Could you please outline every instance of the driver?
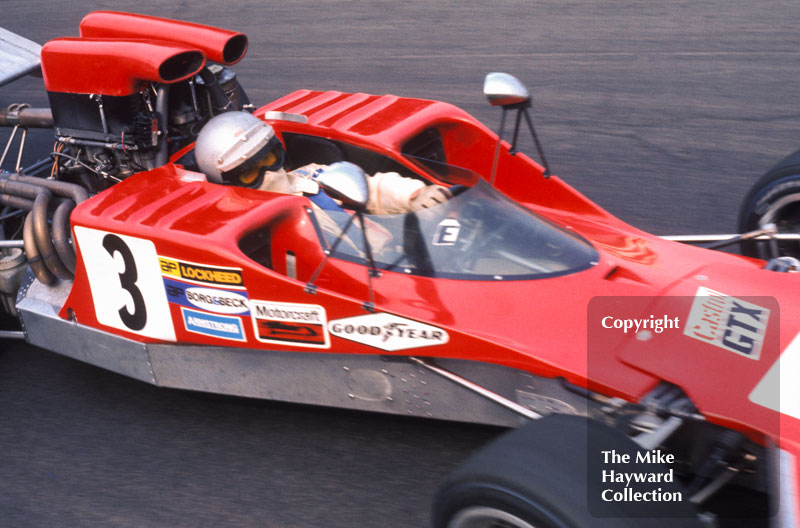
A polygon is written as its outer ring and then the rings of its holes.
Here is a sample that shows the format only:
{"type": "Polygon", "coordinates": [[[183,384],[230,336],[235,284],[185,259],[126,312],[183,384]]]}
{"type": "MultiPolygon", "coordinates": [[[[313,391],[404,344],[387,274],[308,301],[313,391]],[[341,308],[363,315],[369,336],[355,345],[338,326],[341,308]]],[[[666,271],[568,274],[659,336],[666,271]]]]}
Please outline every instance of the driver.
{"type": "MultiPolygon", "coordinates": [[[[241,111],[232,111],[215,116],[203,127],[196,141],[195,155],[199,168],[212,182],[288,194],[304,195],[324,210],[340,207],[321,190],[315,179],[325,169],[326,165],[312,164],[287,172],[285,168],[285,150],[271,126],[251,114],[241,111]]],[[[452,195],[447,188],[437,185],[426,185],[423,181],[402,176],[394,171],[368,176],[369,198],[366,210],[372,214],[392,214],[412,212],[431,207],[448,200],[452,195]]]]}

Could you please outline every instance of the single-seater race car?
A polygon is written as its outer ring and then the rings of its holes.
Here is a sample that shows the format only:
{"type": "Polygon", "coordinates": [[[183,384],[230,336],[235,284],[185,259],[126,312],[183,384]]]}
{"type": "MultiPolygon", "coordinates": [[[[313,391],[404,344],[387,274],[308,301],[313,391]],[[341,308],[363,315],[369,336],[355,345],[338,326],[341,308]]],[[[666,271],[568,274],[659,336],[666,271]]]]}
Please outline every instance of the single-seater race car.
{"type": "Polygon", "coordinates": [[[20,325],[1,334],[159,386],[413,416],[506,426],[512,429],[467,461],[442,483],[431,513],[435,527],[799,526],[800,399],[792,376],[800,361],[796,204],[798,183],[795,155],[759,182],[742,206],[743,235],[669,238],[650,235],[620,221],[550,173],[537,139],[538,162],[516,150],[522,124],[535,136],[528,92],[516,78],[499,72],[487,75],[483,93],[502,113],[499,135],[450,103],[393,96],[300,90],[255,109],[230,67],[245,57],[247,37],[233,31],[146,16],[100,11],[83,18],[79,37],[54,39],[42,47],[7,32],[0,33],[0,84],[40,70],[51,108],[13,104],[0,111],[0,125],[11,128],[0,171],[0,286],[4,314],[20,325]],[[198,169],[192,146],[201,128],[214,115],[243,108],[271,125],[284,146],[289,169],[315,163],[328,166],[317,183],[343,206],[341,211],[323,211],[304,196],[214,184],[198,169]],[[450,189],[451,198],[437,206],[404,214],[366,214],[366,174],[390,171],[450,189]],[[56,146],[37,163],[20,166],[27,129],[52,128],[56,146]],[[721,245],[741,242],[744,255],[719,252],[681,242],[721,245]],[[503,140],[507,115],[515,117],[512,141],[503,140]]]}

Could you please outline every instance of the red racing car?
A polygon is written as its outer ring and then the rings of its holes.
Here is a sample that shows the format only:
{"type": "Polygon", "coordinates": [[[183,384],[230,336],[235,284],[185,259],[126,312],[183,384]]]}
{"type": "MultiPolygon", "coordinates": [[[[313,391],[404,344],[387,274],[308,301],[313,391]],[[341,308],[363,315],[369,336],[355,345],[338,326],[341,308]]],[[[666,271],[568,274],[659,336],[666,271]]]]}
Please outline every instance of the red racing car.
{"type": "Polygon", "coordinates": [[[0,286],[5,314],[21,325],[2,334],[159,386],[396,414],[508,426],[511,431],[464,463],[441,486],[432,514],[436,527],[798,526],[798,456],[800,452],[800,399],[793,376],[800,366],[800,328],[794,211],[798,179],[790,159],[757,186],[746,201],[742,221],[748,233],[735,237],[685,237],[678,241],[650,235],[620,221],[549,172],[530,117],[528,90],[510,74],[488,74],[483,92],[503,112],[499,135],[449,103],[393,96],[300,90],[255,109],[229,67],[244,58],[248,38],[239,32],[127,13],[93,12],[82,20],[79,37],[54,39],[41,47],[7,33],[0,34],[2,82],[41,70],[50,102],[49,110],[13,105],[0,112],[0,124],[13,128],[0,167],[21,138],[15,170],[0,172],[0,286]],[[288,168],[324,164],[318,185],[343,207],[323,212],[306,197],[212,183],[198,168],[193,149],[198,132],[212,116],[233,110],[246,110],[271,125],[285,149],[288,168]],[[437,206],[403,214],[376,215],[365,212],[366,173],[389,172],[448,188],[450,198],[437,206]],[[53,128],[56,147],[39,162],[23,168],[19,162],[27,128],[53,128]],[[521,125],[532,131],[541,164],[516,151],[521,125]],[[741,241],[746,257],[679,242],[706,242],[714,246],[741,241]],[[502,140],[508,115],[515,118],[511,141],[502,140]]]}

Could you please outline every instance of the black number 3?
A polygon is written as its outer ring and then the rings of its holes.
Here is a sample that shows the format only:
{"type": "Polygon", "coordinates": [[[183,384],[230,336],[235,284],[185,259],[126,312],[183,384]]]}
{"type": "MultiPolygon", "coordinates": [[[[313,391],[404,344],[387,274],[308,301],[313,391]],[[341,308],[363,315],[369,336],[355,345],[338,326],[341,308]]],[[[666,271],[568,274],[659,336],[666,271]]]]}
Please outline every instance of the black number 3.
{"type": "Polygon", "coordinates": [[[119,314],[122,321],[126,326],[132,330],[137,331],[143,329],[146,324],[147,318],[145,303],[141,292],[135,284],[138,279],[138,275],[134,259],[130,249],[120,237],[112,234],[108,234],[103,239],[103,246],[114,259],[115,253],[119,253],[122,257],[124,265],[124,271],[118,275],[122,288],[130,294],[133,301],[133,312],[130,311],[126,305],[119,309],[119,314]]]}

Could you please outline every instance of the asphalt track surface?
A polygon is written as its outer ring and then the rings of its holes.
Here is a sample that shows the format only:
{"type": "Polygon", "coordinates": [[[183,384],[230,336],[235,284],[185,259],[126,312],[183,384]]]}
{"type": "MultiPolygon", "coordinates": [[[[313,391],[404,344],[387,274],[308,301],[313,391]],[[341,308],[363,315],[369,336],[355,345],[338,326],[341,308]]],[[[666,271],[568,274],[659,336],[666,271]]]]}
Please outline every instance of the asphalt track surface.
{"type": "MultiPolygon", "coordinates": [[[[68,3],[2,0],[2,26],[40,43],[57,36],[76,35],[81,16],[94,9],[126,10],[205,23],[243,31],[251,38],[249,56],[235,68],[254,103],[266,102],[298,88],[384,93],[444,100],[459,105],[495,129],[500,117],[481,97],[482,78],[488,71],[508,71],[522,79],[533,93],[536,124],[553,171],[624,220],[658,234],[732,232],[740,200],[754,180],[773,163],[800,146],[800,36],[796,28],[800,6],[795,0],[646,3],[632,0],[607,1],[387,2],[233,1],[221,6],[191,1],[72,1],[68,3]]],[[[470,452],[498,433],[494,429],[209,396],[158,389],[15,342],[0,342],[0,526],[133,526],[406,527],[427,525],[429,501],[438,481],[470,452]]],[[[40,81],[30,79],[0,89],[0,105],[18,102],[46,105],[40,81]]]]}

